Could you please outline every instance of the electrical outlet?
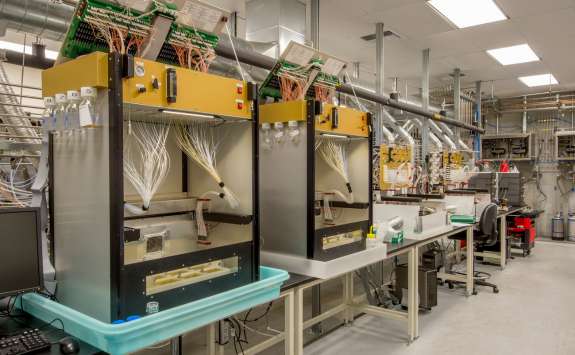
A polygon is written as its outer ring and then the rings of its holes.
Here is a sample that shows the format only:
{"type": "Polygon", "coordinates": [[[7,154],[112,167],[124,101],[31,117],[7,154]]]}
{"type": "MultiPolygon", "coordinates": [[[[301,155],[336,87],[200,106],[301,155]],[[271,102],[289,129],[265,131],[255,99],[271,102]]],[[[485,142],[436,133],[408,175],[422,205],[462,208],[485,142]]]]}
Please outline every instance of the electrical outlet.
{"type": "Polygon", "coordinates": [[[218,344],[222,345],[228,343],[230,339],[230,327],[228,322],[221,319],[218,323],[218,344]]]}

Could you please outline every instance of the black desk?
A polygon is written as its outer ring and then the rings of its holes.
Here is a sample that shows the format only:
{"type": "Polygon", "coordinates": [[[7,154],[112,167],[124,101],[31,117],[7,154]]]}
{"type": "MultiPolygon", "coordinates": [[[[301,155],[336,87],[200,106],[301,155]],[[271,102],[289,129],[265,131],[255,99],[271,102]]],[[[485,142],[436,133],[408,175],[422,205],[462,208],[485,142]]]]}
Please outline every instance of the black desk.
{"type": "MultiPolygon", "coordinates": [[[[20,315],[16,318],[0,317],[0,336],[4,336],[20,332],[29,329],[39,328],[45,337],[53,344],[50,350],[34,353],[40,355],[60,355],[61,353],[58,341],[63,338],[69,336],[68,334],[56,327],[61,327],[60,322],[57,321],[53,323],[54,327],[45,323],[25,313],[19,313],[15,311],[12,313],[20,315]]],[[[77,355],[83,355],[104,354],[104,353],[88,344],[78,340],[80,347],[80,351],[77,355]]]]}

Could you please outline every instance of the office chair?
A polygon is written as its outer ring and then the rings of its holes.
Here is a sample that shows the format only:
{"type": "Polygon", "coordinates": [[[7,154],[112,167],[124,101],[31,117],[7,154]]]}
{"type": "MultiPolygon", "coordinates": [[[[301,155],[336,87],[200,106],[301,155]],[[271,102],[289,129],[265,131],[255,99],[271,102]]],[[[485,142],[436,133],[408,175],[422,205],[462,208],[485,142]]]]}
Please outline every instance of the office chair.
{"type": "MultiPolygon", "coordinates": [[[[498,210],[498,205],[491,203],[486,206],[482,213],[478,224],[479,230],[474,230],[474,247],[482,249],[482,248],[494,246],[498,240],[497,218],[498,210]]],[[[486,281],[478,276],[486,273],[478,272],[474,272],[475,281],[475,285],[479,286],[492,287],[494,294],[499,292],[498,286],[492,283],[486,281]]],[[[456,240],[466,240],[466,235],[457,235],[449,238],[456,240]]],[[[459,282],[451,281],[447,281],[448,285],[452,288],[452,285],[459,282]]],[[[476,294],[475,289],[473,294],[476,294]]],[[[475,257],[474,259],[474,265],[475,263],[475,257]]]]}

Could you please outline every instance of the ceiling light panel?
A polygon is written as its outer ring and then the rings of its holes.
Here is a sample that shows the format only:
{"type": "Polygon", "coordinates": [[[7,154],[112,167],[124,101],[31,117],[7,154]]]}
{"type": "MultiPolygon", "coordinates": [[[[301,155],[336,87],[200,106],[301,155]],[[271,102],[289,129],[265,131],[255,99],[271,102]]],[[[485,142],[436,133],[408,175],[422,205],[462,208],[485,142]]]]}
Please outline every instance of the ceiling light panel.
{"type": "Polygon", "coordinates": [[[501,10],[493,0],[428,0],[428,4],[452,23],[459,28],[463,28],[475,26],[483,24],[506,20],[507,17],[501,10]]]}
{"type": "Polygon", "coordinates": [[[487,53],[495,59],[501,64],[505,66],[510,65],[537,61],[541,60],[533,51],[528,44],[522,44],[513,46],[495,49],[487,50],[487,53]]]}
{"type": "Polygon", "coordinates": [[[549,74],[544,74],[528,76],[520,77],[519,80],[529,87],[545,86],[558,84],[557,80],[553,75],[548,73],[549,74]]]}

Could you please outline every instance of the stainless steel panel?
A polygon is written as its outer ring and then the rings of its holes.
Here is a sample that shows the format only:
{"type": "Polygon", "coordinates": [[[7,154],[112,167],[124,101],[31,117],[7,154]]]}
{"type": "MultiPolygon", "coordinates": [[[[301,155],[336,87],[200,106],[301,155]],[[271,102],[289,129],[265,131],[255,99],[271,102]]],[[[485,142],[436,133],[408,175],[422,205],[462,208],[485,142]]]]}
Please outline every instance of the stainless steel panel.
{"type": "Polygon", "coordinates": [[[100,112],[104,127],[72,132],[60,132],[54,138],[54,182],[54,217],[56,278],[58,282],[57,295],[60,302],[83,313],[104,321],[110,321],[110,225],[108,123],[108,108],[106,91],[100,91],[97,102],[97,111],[100,112]]]}
{"type": "MultiPolygon", "coordinates": [[[[291,254],[306,257],[307,235],[307,145],[304,138],[296,145],[289,140],[281,144],[274,144],[270,150],[260,149],[260,202],[261,246],[262,250],[291,254]]],[[[307,137],[306,126],[300,125],[300,133],[302,137],[307,137]]],[[[259,142],[263,144],[261,137],[259,142]]]]}

